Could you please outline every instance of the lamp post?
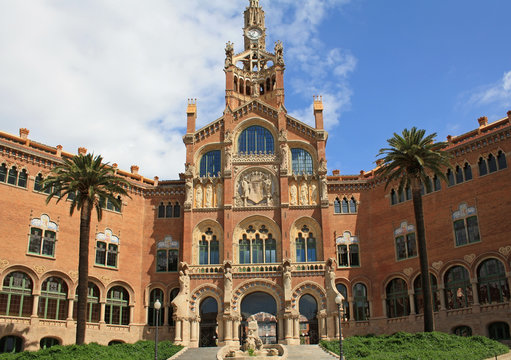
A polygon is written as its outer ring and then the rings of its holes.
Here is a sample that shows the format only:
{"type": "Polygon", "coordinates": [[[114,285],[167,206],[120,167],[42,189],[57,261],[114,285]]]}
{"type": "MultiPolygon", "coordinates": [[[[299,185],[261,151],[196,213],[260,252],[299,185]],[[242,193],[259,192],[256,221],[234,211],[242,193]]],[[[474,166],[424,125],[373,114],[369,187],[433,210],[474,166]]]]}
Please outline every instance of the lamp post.
{"type": "Polygon", "coordinates": [[[154,303],[154,308],[156,312],[155,326],[155,360],[158,360],[158,354],[157,356],[158,346],[158,330],[159,316],[159,312],[161,308],[161,304],[158,298],[156,300],[154,303]]]}
{"type": "Polygon", "coordinates": [[[338,309],[339,332],[339,349],[340,353],[339,358],[340,360],[344,360],[342,342],[342,336],[341,317],[341,310],[343,299],[343,297],[339,294],[338,294],[335,299],[338,309]]]}

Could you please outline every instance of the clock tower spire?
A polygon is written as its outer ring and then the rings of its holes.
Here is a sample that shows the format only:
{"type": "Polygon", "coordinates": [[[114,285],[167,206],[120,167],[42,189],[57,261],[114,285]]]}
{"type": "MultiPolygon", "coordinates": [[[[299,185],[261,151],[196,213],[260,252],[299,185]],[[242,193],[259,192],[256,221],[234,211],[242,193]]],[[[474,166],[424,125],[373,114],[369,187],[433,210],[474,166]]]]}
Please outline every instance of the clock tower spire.
{"type": "Polygon", "coordinates": [[[228,42],[225,49],[226,57],[225,63],[226,83],[226,104],[230,109],[234,109],[256,98],[276,108],[284,104],[284,92],[283,75],[284,69],[283,46],[279,40],[275,45],[274,54],[266,50],[266,41],[265,14],[258,0],[250,0],[249,5],[244,12],[244,25],[243,29],[244,43],[244,51],[235,55],[233,43],[228,42]]]}

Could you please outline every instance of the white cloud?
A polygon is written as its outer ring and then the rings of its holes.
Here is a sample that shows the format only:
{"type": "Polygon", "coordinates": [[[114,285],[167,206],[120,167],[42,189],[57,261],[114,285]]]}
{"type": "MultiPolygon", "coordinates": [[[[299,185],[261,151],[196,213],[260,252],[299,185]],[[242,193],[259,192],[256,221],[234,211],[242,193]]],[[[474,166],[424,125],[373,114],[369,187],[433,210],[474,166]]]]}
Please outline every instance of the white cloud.
{"type": "Polygon", "coordinates": [[[493,84],[483,87],[483,89],[476,92],[471,95],[469,101],[470,103],[474,103],[480,105],[484,105],[492,103],[498,103],[507,106],[511,103],[511,71],[507,71],[499,81],[493,84]]]}
{"type": "MultiPolygon", "coordinates": [[[[0,130],[14,133],[22,126],[31,129],[30,138],[51,145],[63,144],[65,151],[74,152],[81,145],[128,170],[131,164],[139,164],[141,174],[148,177],[157,175],[162,179],[176,178],[184,169],[184,146],[181,139],[186,127],[186,102],[188,97],[199,98],[197,128],[221,116],[224,106],[224,47],[228,40],[235,41],[237,52],[242,48],[242,13],[249,1],[208,1],[198,0],[176,1],[156,0],[141,2],[136,0],[42,1],[33,2],[0,0],[0,130]]],[[[286,47],[286,61],[310,73],[304,80],[308,85],[299,92],[305,97],[322,92],[328,109],[326,123],[334,124],[347,104],[351,93],[344,79],[354,68],[356,60],[349,52],[338,49],[324,50],[324,46],[317,37],[317,29],[328,10],[344,4],[344,0],[307,0],[298,2],[289,0],[260,1],[273,22],[267,24],[269,33],[283,40],[286,47]],[[299,28],[300,36],[287,32],[292,29],[299,28]],[[325,67],[317,70],[317,60],[325,67]],[[337,78],[328,80],[329,72],[337,78]],[[318,55],[323,50],[326,56],[318,55]]]]}

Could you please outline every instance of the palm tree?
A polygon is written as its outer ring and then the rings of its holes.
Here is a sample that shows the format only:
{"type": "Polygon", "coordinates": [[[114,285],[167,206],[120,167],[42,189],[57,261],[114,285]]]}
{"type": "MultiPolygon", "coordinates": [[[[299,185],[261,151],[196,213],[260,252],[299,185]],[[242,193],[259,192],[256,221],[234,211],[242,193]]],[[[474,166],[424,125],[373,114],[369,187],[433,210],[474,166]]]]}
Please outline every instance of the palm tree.
{"type": "Polygon", "coordinates": [[[434,331],[434,325],[431,289],[425,232],[421,188],[422,183],[429,193],[431,184],[428,178],[428,174],[435,175],[440,179],[447,181],[444,171],[446,167],[450,169],[449,155],[444,149],[449,145],[444,142],[435,142],[436,133],[425,136],[425,130],[413,128],[409,129],[404,129],[401,136],[395,132],[393,137],[387,140],[390,148],[381,148],[377,156],[383,156],[382,163],[375,173],[376,177],[383,178],[386,182],[385,189],[391,182],[399,181],[399,193],[406,187],[411,187],[415,220],[417,229],[418,251],[420,264],[421,282],[424,299],[424,332],[434,331]]]}
{"type": "Polygon", "coordinates": [[[95,156],[91,154],[83,155],[81,154],[70,159],[64,159],[64,163],[54,168],[49,176],[43,182],[44,189],[51,190],[46,199],[47,205],[53,197],[57,203],[67,196],[70,201],[70,215],[73,215],[75,208],[80,211],[79,256],[78,270],[79,274],[78,285],[78,304],[76,338],[76,344],[83,344],[85,340],[87,309],[88,287],[88,275],[89,243],[91,216],[92,210],[96,209],[98,221],[102,219],[102,205],[109,200],[115,207],[120,208],[121,202],[119,195],[127,195],[126,189],[129,185],[128,181],[115,175],[113,168],[103,163],[100,155],[95,156]]]}

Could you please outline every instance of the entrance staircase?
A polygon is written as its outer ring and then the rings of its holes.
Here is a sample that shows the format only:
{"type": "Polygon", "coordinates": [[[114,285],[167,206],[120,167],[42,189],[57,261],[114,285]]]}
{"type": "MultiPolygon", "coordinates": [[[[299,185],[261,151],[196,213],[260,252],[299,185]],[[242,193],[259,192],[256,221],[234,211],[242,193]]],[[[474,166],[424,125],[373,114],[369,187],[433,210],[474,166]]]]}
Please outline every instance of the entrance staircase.
{"type": "MultiPolygon", "coordinates": [[[[337,358],[324,351],[317,345],[300,345],[290,346],[286,345],[288,352],[288,360],[333,360],[337,358]]],[[[201,347],[199,348],[190,348],[173,358],[173,360],[216,360],[216,355],[219,349],[218,347],[201,347]]]]}

